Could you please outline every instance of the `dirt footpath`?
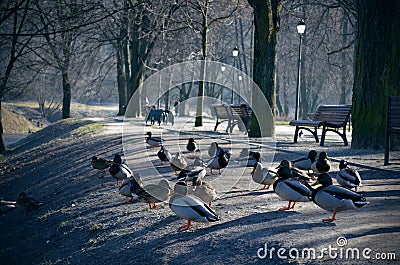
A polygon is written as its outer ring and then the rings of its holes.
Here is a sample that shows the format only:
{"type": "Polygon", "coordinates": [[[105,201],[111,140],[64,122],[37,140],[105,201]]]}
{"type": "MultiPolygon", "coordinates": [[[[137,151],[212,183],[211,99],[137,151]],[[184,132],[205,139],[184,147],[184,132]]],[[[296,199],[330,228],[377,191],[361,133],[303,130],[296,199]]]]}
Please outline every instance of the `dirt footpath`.
{"type": "Polygon", "coordinates": [[[190,122],[182,118],[174,126],[154,127],[145,127],[142,120],[106,122],[109,128],[100,134],[76,135],[71,133],[75,128],[85,125],[89,121],[78,121],[73,124],[64,124],[27,139],[26,143],[0,161],[0,196],[10,201],[22,190],[46,204],[24,217],[21,209],[14,210],[0,216],[0,260],[5,264],[221,264],[397,264],[400,239],[399,215],[400,209],[399,172],[396,164],[385,170],[379,169],[379,151],[353,150],[345,147],[333,138],[328,138],[326,147],[319,147],[306,136],[297,145],[291,144],[292,135],[285,129],[277,128],[277,139],[266,139],[262,142],[250,141],[236,130],[231,138],[228,134],[210,132],[211,121],[201,129],[193,128],[190,122]],[[158,150],[146,148],[144,141],[144,133],[149,130],[163,137],[166,141],[166,145],[172,152],[183,151],[189,136],[199,141],[204,158],[208,158],[206,150],[209,144],[215,140],[232,152],[232,161],[222,175],[205,176],[219,192],[221,198],[213,203],[213,207],[222,220],[213,224],[194,223],[188,231],[179,232],[178,228],[186,222],[173,213],[165,203],[150,211],[147,204],[139,202],[126,204],[124,198],[120,196],[114,179],[91,168],[89,159],[94,155],[111,157],[116,153],[125,153],[129,167],[143,176],[144,181],[149,183],[164,178],[175,184],[177,178],[168,166],[160,166],[156,154],[158,150]],[[330,176],[335,177],[338,170],[337,159],[345,158],[357,164],[364,184],[360,189],[370,204],[362,208],[338,213],[336,222],[323,224],[322,219],[332,215],[311,202],[298,203],[293,210],[285,211],[277,210],[288,203],[279,198],[272,190],[260,191],[251,179],[250,169],[241,167],[234,161],[241,149],[248,146],[262,151],[264,166],[274,167],[283,159],[294,159],[314,148],[319,152],[325,150],[334,160],[330,176]]]}

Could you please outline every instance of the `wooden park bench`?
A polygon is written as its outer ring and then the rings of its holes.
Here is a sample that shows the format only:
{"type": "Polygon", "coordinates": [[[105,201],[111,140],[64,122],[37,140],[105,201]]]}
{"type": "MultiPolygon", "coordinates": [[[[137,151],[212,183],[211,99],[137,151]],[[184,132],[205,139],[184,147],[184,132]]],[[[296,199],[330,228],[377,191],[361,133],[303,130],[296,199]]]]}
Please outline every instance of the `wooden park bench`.
{"type": "Polygon", "coordinates": [[[234,105],[222,104],[214,104],[210,106],[214,113],[217,119],[215,124],[214,131],[216,131],[218,126],[223,122],[227,122],[228,123],[226,131],[232,133],[233,129],[237,125],[241,131],[247,132],[249,128],[250,123],[250,119],[252,111],[247,104],[234,105]]]}
{"type": "Polygon", "coordinates": [[[389,163],[390,141],[390,136],[394,134],[400,134],[400,96],[394,97],[396,96],[390,96],[388,97],[387,106],[387,111],[386,128],[385,149],[384,161],[384,165],[388,165],[389,163]]]}
{"type": "Polygon", "coordinates": [[[317,143],[319,142],[317,131],[318,127],[322,127],[322,133],[321,137],[320,146],[324,145],[326,133],[330,131],[334,132],[341,136],[344,142],[344,146],[348,145],[346,134],[346,127],[350,117],[351,109],[351,105],[320,105],[314,115],[310,119],[306,120],[292,120],[289,125],[296,126],[294,137],[294,142],[296,143],[298,139],[299,130],[302,129],[306,130],[312,133],[317,143]],[[340,129],[343,129],[341,133],[340,129]]]}

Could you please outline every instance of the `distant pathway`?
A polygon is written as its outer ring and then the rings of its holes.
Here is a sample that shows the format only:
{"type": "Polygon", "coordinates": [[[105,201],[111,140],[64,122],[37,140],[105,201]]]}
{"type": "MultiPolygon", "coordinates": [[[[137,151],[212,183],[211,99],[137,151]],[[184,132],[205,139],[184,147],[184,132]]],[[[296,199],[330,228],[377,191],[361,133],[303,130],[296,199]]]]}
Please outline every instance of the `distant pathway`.
{"type": "MultiPolygon", "coordinates": [[[[391,151],[391,164],[387,166],[383,166],[383,150],[363,149],[353,149],[349,146],[344,146],[341,138],[337,135],[332,133],[327,135],[325,146],[322,147],[315,143],[314,138],[310,135],[305,134],[300,138],[298,143],[294,144],[293,139],[294,128],[292,126],[276,125],[276,134],[275,139],[268,138],[260,139],[252,139],[243,134],[236,128],[232,134],[225,133],[223,124],[219,126],[217,132],[214,131],[215,120],[204,118],[202,127],[194,127],[194,118],[190,117],[176,117],[174,127],[169,124],[160,127],[156,126],[146,126],[151,130],[152,128],[163,129],[163,134],[170,132],[175,134],[199,136],[201,138],[206,138],[226,141],[235,144],[241,144],[245,143],[252,147],[256,148],[260,147],[273,150],[280,153],[284,156],[285,152],[289,157],[303,156],[307,154],[309,150],[314,149],[318,152],[325,151],[327,152],[332,161],[339,163],[341,159],[349,160],[349,164],[355,166],[371,170],[382,170],[394,173],[400,173],[400,151],[391,151]]],[[[108,125],[107,133],[123,133],[123,118],[118,118],[108,121],[103,122],[108,125]]],[[[131,119],[138,124],[144,123],[143,118],[131,119]]],[[[351,144],[351,132],[347,132],[349,141],[351,144]]]]}

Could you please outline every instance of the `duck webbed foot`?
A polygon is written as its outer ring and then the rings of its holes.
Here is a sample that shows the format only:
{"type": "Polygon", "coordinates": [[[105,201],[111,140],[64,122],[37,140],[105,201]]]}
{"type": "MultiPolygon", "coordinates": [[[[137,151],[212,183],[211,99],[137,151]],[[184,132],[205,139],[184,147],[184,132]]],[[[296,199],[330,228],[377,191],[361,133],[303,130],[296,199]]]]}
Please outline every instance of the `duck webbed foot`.
{"type": "Polygon", "coordinates": [[[293,209],[296,203],[297,202],[293,202],[293,205],[291,205],[292,201],[289,201],[289,202],[287,207],[283,207],[278,210],[288,210],[293,209]]]}
{"type": "Polygon", "coordinates": [[[183,231],[188,230],[191,225],[192,221],[190,220],[188,220],[188,223],[179,228],[179,231],[183,231]]]}
{"type": "Polygon", "coordinates": [[[336,216],[336,209],[333,213],[333,214],[332,218],[323,219],[324,224],[325,223],[329,223],[334,221],[336,216]]]}

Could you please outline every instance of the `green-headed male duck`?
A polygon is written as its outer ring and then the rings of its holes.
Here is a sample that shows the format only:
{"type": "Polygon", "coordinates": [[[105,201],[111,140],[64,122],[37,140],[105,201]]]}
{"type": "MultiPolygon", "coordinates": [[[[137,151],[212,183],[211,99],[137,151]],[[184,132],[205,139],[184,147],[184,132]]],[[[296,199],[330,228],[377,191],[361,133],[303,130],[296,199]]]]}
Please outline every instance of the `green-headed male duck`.
{"type": "Polygon", "coordinates": [[[368,203],[364,197],[357,193],[342,187],[332,185],[332,179],[327,173],[319,174],[316,184],[320,184],[323,185],[319,187],[312,192],[311,199],[320,207],[328,211],[333,212],[332,218],[323,219],[323,222],[333,222],[336,218],[336,213],[341,211],[359,208],[368,204],[368,203]]]}
{"type": "Polygon", "coordinates": [[[337,182],[343,187],[350,189],[354,188],[356,192],[357,191],[357,187],[362,186],[361,182],[361,178],[360,175],[357,170],[348,166],[348,162],[345,160],[341,160],[339,164],[339,168],[340,170],[337,175],[336,178],[337,182]]]}
{"type": "Polygon", "coordinates": [[[292,177],[292,172],[290,166],[290,162],[287,160],[282,160],[280,164],[277,168],[278,168],[278,173],[277,171],[278,179],[273,183],[273,188],[276,194],[281,198],[288,201],[288,206],[280,208],[280,210],[286,210],[293,209],[297,201],[298,202],[306,202],[311,201],[309,197],[312,192],[311,186],[307,184],[307,182],[292,177]]]}

